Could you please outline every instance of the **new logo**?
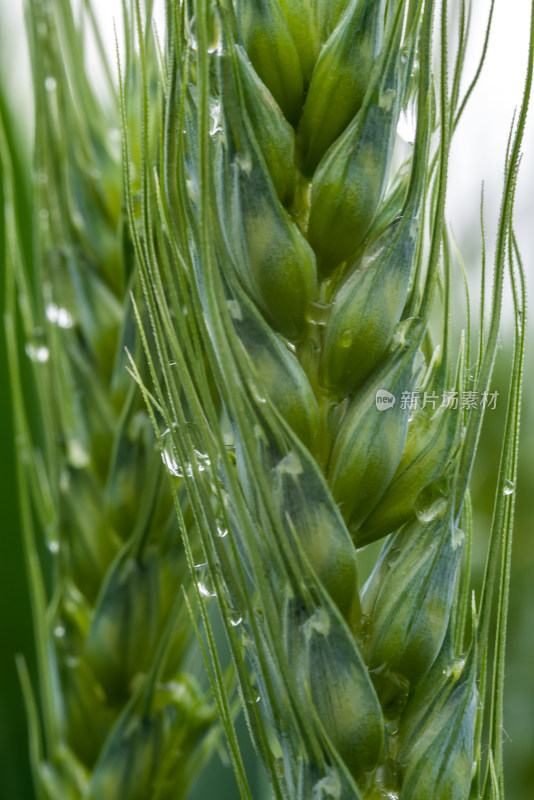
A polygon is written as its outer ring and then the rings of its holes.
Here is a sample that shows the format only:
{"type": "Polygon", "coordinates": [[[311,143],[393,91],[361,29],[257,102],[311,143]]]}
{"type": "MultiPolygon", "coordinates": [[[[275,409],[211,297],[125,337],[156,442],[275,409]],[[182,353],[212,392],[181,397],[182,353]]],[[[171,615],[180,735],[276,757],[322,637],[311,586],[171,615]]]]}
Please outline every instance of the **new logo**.
{"type": "Polygon", "coordinates": [[[376,406],[379,411],[385,411],[394,406],[396,400],[395,396],[386,390],[381,389],[376,392],[375,400],[376,406]]]}

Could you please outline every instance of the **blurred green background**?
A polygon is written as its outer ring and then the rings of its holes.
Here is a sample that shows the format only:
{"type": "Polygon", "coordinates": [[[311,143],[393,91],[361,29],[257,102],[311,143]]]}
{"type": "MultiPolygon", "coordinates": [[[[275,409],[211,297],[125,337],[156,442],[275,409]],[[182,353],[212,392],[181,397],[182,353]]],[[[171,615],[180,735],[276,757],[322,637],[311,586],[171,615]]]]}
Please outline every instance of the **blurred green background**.
{"type": "MultiPolygon", "coordinates": [[[[3,327],[0,339],[0,481],[1,535],[0,583],[0,796],[3,800],[28,799],[33,797],[26,753],[27,749],[26,728],[21,694],[14,659],[16,653],[24,653],[29,661],[33,665],[33,653],[30,609],[18,515],[15,479],[12,424],[3,327]]],[[[2,290],[1,307],[4,307],[2,290]]]]}
{"type": "MultiPolygon", "coordinates": [[[[24,710],[14,655],[23,653],[33,674],[34,666],[30,606],[18,516],[13,445],[13,433],[3,324],[0,328],[0,515],[1,523],[0,596],[0,800],[33,800],[24,710]]],[[[505,705],[505,741],[507,800],[531,800],[534,796],[534,552],[532,502],[534,495],[534,404],[530,401],[534,388],[531,348],[534,341],[531,328],[527,353],[513,566],[505,705]]],[[[511,62],[489,57],[488,74],[475,94],[462,126],[472,133],[463,136],[461,126],[453,153],[449,214],[468,269],[478,273],[480,237],[478,223],[478,197],[481,179],[485,179],[489,231],[498,206],[507,125],[519,96],[523,61],[511,62]],[[498,106],[502,120],[499,137],[487,118],[493,119],[498,96],[508,100],[508,106],[498,106]],[[479,154],[483,144],[490,150],[484,161],[479,154]],[[479,137],[471,135],[478,122],[479,137]],[[480,108],[485,108],[485,122],[480,108]]],[[[479,453],[473,488],[475,528],[482,539],[489,526],[495,480],[494,465],[500,444],[511,354],[506,344],[511,338],[505,314],[504,346],[500,351],[492,387],[501,393],[497,412],[488,413],[479,453]]],[[[9,26],[6,22],[7,0],[0,0],[0,70],[10,103],[20,118],[20,146],[27,149],[31,131],[26,56],[22,48],[20,11],[9,26]]],[[[518,198],[518,233],[532,290],[534,241],[532,230],[532,186],[534,150],[534,129],[531,119],[518,198]]],[[[217,755],[194,791],[194,800],[215,797],[219,800],[237,800],[237,790],[229,767],[217,755]]],[[[512,18],[509,14],[496,19],[496,27],[504,37],[512,18]]],[[[0,309],[4,309],[4,262],[0,259],[0,309]]],[[[255,800],[268,796],[258,775],[254,796],[255,800]]],[[[528,10],[529,0],[517,1],[515,25],[521,8],[528,10]]],[[[487,4],[481,3],[475,10],[484,18],[487,4]]],[[[521,45],[515,41],[517,54],[521,52],[521,45]]],[[[247,738],[242,725],[242,740],[247,738]]],[[[478,49],[475,35],[474,54],[478,49]]]]}

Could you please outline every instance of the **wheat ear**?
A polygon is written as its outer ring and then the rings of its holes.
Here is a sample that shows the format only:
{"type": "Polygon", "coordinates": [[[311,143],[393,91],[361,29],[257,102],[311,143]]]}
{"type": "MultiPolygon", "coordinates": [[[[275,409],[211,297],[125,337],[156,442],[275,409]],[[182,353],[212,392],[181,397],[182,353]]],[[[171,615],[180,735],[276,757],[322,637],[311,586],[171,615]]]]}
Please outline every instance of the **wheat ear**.
{"type": "MultiPolygon", "coordinates": [[[[134,291],[133,312],[125,312],[125,287],[112,268],[94,305],[77,303],[75,325],[89,354],[96,334],[95,382],[79,373],[90,397],[108,377],[99,399],[112,416],[125,375],[110,385],[111,362],[123,334],[100,341],[92,320],[104,295],[119,321],[135,317],[144,358],[132,333],[130,369],[142,393],[169,479],[161,501],[166,512],[173,497],[193,590],[187,602],[202,618],[199,634],[241,797],[253,797],[233,721],[224,661],[215,634],[219,624],[226,632],[244,715],[276,798],[295,800],[503,798],[502,698],[509,570],[524,334],[524,281],[513,225],[514,190],[532,78],[534,19],[531,25],[527,83],[506,158],[505,185],[496,241],[490,314],[479,323],[479,362],[473,370],[470,326],[459,337],[451,324],[451,284],[458,273],[444,219],[450,141],[470,93],[460,93],[469,15],[461,3],[457,49],[450,76],[448,3],[437,14],[433,0],[167,0],[166,41],[160,54],[159,97],[155,96],[157,66],[148,3],[143,31],[141,2],[134,3],[137,33],[129,25],[120,91],[126,214],[142,297],[134,291]],[[411,409],[400,403],[401,392],[490,391],[506,272],[510,277],[516,314],[515,353],[483,589],[471,599],[470,549],[473,535],[468,488],[485,408],[411,409]],[[365,586],[358,586],[358,549],[388,536],[365,586]],[[396,134],[399,113],[417,110],[414,148],[399,150],[396,134]],[[138,126],[130,116],[132,57],[142,102],[138,126]],[[387,411],[378,408],[384,391],[397,402],[387,411]],[[438,32],[436,54],[431,47],[433,26],[438,32]],[[76,315],[91,310],[84,326],[76,315]],[[198,560],[208,576],[198,580],[198,560]],[[430,323],[437,310],[442,326],[430,323]]],[[[171,725],[178,701],[159,687],[171,640],[182,628],[177,600],[146,681],[140,647],[127,662],[138,678],[93,767],[76,747],[50,674],[46,640],[40,639],[46,756],[33,725],[38,781],[44,797],[177,797],[175,736],[191,731],[180,766],[190,770],[210,715],[190,680],[180,683],[189,699],[182,728],[171,725]]],[[[42,472],[38,455],[31,465],[33,500],[44,521],[56,520],[65,469],[84,485],[119,447],[115,430],[110,451],[99,415],[79,414],[70,379],[55,411],[49,399],[78,363],[67,354],[54,362],[61,341],[55,326],[49,343],[29,342],[41,404],[50,418],[42,472]],[[102,448],[97,467],[86,429],[102,448]],[[41,475],[48,475],[44,496],[58,502],[44,503],[38,490],[41,475]],[[56,413],[67,444],[57,444],[56,413]]],[[[69,642],[113,697],[121,681],[107,683],[114,659],[97,660],[103,645],[91,606],[106,573],[103,593],[139,541],[135,536],[119,551],[87,563],[69,558],[46,622],[31,542],[36,618],[69,642]]],[[[55,175],[42,208],[55,225],[70,275],[94,275],[78,269],[79,219],[56,213],[64,183],[55,175]]],[[[37,1],[31,5],[34,54],[49,57],[38,41],[48,24],[37,1]]],[[[157,569],[163,569],[175,531],[171,522],[158,537],[157,569]]],[[[10,334],[12,364],[16,358],[12,268],[10,334]]],[[[23,458],[30,461],[24,416],[18,416],[23,458]]],[[[52,76],[49,91],[65,85],[38,60],[35,74],[52,76]]],[[[151,469],[150,444],[139,455],[143,480],[151,469]]],[[[96,241],[121,251],[103,223],[96,241]]],[[[81,505],[66,507],[82,532],[81,505]]],[[[34,331],[39,309],[25,316],[27,334],[34,331]]],[[[73,667],[54,646],[52,664],[73,667]]],[[[143,506],[135,505],[135,526],[144,527],[143,506]]],[[[56,324],[64,301],[52,296],[56,324]]],[[[147,619],[130,635],[150,633],[147,619]]],[[[21,309],[32,295],[23,282],[21,309]]]]}
{"type": "MultiPolygon", "coordinates": [[[[274,796],[288,799],[400,797],[409,800],[502,796],[502,748],[497,729],[502,713],[503,602],[500,606],[498,645],[488,647],[490,606],[506,573],[513,496],[503,491],[505,476],[513,480],[522,348],[520,321],[487,571],[482,596],[471,607],[469,551],[472,536],[467,489],[484,409],[411,410],[399,404],[384,413],[374,403],[383,388],[398,398],[403,390],[467,390],[471,348],[470,328],[460,343],[450,330],[450,286],[454,270],[444,213],[450,140],[464,105],[460,82],[468,25],[460,17],[460,46],[449,85],[447,4],[439,14],[439,81],[431,75],[434,3],[394,2],[299,3],[288,0],[197,2],[169,5],[160,164],[154,175],[146,167],[142,235],[130,200],[130,214],[151,324],[143,333],[152,382],[138,376],[157,431],[172,429],[162,446],[181,466],[233,657],[249,729],[270,778],[274,796]],[[400,110],[416,106],[416,142],[403,168],[395,154],[395,136],[400,110]],[[364,588],[357,588],[357,548],[390,535],[364,588]],[[441,354],[436,352],[429,317],[434,307],[442,307],[441,354]],[[489,669],[493,675],[493,691],[485,693],[489,669]]],[[[488,335],[481,328],[480,362],[473,381],[479,393],[489,392],[502,297],[502,276],[509,267],[517,307],[521,306],[520,266],[512,241],[513,184],[508,176],[496,246],[493,302],[488,335]]],[[[507,176],[515,172],[530,89],[532,45],[527,88],[508,154],[507,176]]],[[[233,727],[225,720],[241,796],[251,797],[233,727]]],[[[207,599],[198,593],[206,634],[212,642],[207,599]]],[[[207,663],[215,673],[220,657],[211,647],[207,663]]],[[[150,130],[151,108],[146,102],[145,129],[150,130]]]]}
{"type": "MultiPolygon", "coordinates": [[[[192,591],[170,492],[148,414],[127,370],[127,350],[134,355],[139,347],[130,297],[139,292],[136,265],[123,207],[123,181],[119,109],[111,76],[107,95],[97,96],[84,71],[84,34],[67,2],[29,3],[28,22],[35,97],[34,248],[25,259],[26,243],[16,240],[16,215],[10,230],[10,349],[19,441],[20,482],[40,661],[40,719],[30,713],[36,790],[41,799],[183,798],[213,745],[214,706],[196,676],[191,646],[194,639],[186,598],[192,591]],[[15,341],[19,324],[25,337],[25,354],[20,358],[15,341]]],[[[126,72],[131,98],[129,118],[132,131],[137,126],[138,56],[130,50],[126,72]]],[[[30,685],[21,663],[29,710],[34,707],[30,685]]],[[[11,184],[11,212],[17,214],[16,185],[11,184]]]]}

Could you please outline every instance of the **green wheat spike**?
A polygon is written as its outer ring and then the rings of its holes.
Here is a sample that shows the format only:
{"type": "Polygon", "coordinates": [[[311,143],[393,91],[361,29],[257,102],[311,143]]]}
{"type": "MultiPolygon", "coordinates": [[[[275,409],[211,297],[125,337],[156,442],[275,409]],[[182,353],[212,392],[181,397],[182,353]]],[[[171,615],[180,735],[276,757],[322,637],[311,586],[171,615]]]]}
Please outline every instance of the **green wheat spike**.
{"type": "MultiPolygon", "coordinates": [[[[157,430],[188,422],[187,434],[172,437],[180,460],[188,464],[196,451],[208,455],[211,476],[193,470],[187,484],[238,673],[245,715],[277,798],[424,797],[417,759],[431,749],[436,797],[449,797],[452,784],[468,799],[473,777],[493,768],[478,750],[479,713],[471,687],[486,671],[487,647],[454,606],[468,591],[461,512],[483,410],[443,409],[434,414],[410,413],[408,406],[382,412],[373,403],[379,389],[400,397],[403,389],[462,393],[466,386],[464,357],[460,355],[454,383],[450,333],[450,272],[444,211],[450,139],[463,104],[458,89],[462,58],[455,63],[452,96],[447,82],[448,22],[444,11],[439,22],[432,3],[346,3],[329,34],[322,4],[199,2],[168,8],[174,39],[168,68],[176,89],[168,93],[162,175],[152,185],[158,192],[159,222],[154,222],[151,201],[143,212],[156,244],[150,252],[137,238],[152,329],[146,329],[145,351],[153,375],[147,384],[138,373],[157,430]],[[403,731],[447,641],[446,657],[455,665],[464,649],[470,654],[455,679],[466,701],[444,699],[440,720],[417,729],[405,746],[403,731]],[[417,105],[417,128],[408,181],[391,168],[398,114],[409,102],[417,105]],[[391,534],[371,579],[360,593],[356,578],[357,555],[348,532],[357,546],[391,534]],[[370,55],[370,69],[351,73],[349,41],[370,55]],[[441,78],[433,78],[432,27],[440,28],[441,78]],[[441,307],[444,340],[440,355],[429,318],[441,307]],[[192,339],[205,342],[207,362],[198,363],[192,339]],[[162,360],[177,353],[179,369],[171,376],[162,360]],[[229,532],[221,545],[214,534],[219,518],[229,532]],[[176,271],[164,266],[164,249],[173,251],[176,271]],[[237,631],[230,623],[230,609],[240,617],[237,631]],[[447,754],[457,736],[458,758],[447,754]],[[166,296],[169,279],[177,294],[166,296]],[[297,38],[312,30],[307,44],[297,38]],[[218,39],[210,39],[217,18],[218,39]]],[[[510,229],[511,183],[505,197],[495,263],[496,286],[508,265],[501,243],[510,229]]],[[[490,539],[484,606],[496,589],[498,532],[490,539]]],[[[486,342],[476,389],[488,392],[494,353],[491,337],[486,342]]],[[[496,292],[492,328],[498,325],[501,299],[496,292]]],[[[520,142],[524,123],[520,121],[514,142],[520,142]]]]}
{"type": "MultiPolygon", "coordinates": [[[[453,316],[452,286],[463,273],[451,256],[445,209],[451,139],[475,82],[461,93],[469,14],[462,2],[456,56],[451,62],[449,5],[428,0],[166,0],[165,38],[159,53],[152,27],[152,4],[136,2],[126,24],[126,57],[119,57],[118,107],[122,156],[110,156],[108,121],[87,82],[75,46],[60,70],[61,49],[40,2],[30,3],[31,44],[37,85],[36,163],[43,178],[35,204],[40,226],[37,289],[18,279],[18,296],[43,418],[28,489],[40,522],[49,521],[56,564],[42,648],[42,702],[45,726],[51,730],[36,767],[44,797],[180,798],[215,739],[212,708],[183,664],[194,631],[208,671],[240,797],[253,797],[236,728],[228,649],[242,712],[274,797],[283,800],[440,800],[503,799],[502,695],[514,495],[505,488],[515,481],[524,339],[524,279],[513,226],[514,192],[532,79],[534,52],[534,14],[531,26],[527,83],[509,144],[495,251],[490,314],[483,308],[474,381],[467,379],[472,350],[469,297],[464,331],[453,316]],[[446,401],[472,390],[487,399],[494,366],[506,274],[510,275],[515,311],[515,352],[491,531],[471,531],[469,484],[486,407],[446,401]],[[475,534],[487,544],[483,589],[472,596],[469,554],[475,534]],[[382,549],[363,587],[358,579],[359,549],[383,539],[382,549]],[[400,114],[415,108],[416,134],[407,157],[397,134],[400,114]],[[420,393],[439,400],[431,410],[405,400],[420,393]],[[33,328],[51,309],[43,340],[33,328]]],[[[59,40],[75,30],[67,1],[56,4],[67,22],[59,40]]]]}
{"type": "MultiPolygon", "coordinates": [[[[39,597],[35,622],[40,654],[41,709],[44,732],[34,764],[37,792],[44,798],[184,797],[214,743],[214,711],[205,688],[194,674],[194,637],[185,596],[193,592],[169,487],[148,414],[128,373],[126,349],[135,354],[140,348],[130,296],[138,290],[137,266],[124,212],[118,98],[113,84],[99,96],[85,72],[83,33],[68,3],[31,2],[27,10],[36,113],[34,172],[35,263],[25,263],[13,225],[9,252],[11,307],[11,363],[14,387],[22,379],[33,387],[34,397],[16,395],[21,488],[28,528],[35,531],[27,556],[34,566],[38,553],[47,588],[39,597]],[[22,343],[16,346],[16,296],[19,303],[22,343]]],[[[139,69],[136,55],[127,69],[130,98],[130,130],[136,130],[139,69]]]]}

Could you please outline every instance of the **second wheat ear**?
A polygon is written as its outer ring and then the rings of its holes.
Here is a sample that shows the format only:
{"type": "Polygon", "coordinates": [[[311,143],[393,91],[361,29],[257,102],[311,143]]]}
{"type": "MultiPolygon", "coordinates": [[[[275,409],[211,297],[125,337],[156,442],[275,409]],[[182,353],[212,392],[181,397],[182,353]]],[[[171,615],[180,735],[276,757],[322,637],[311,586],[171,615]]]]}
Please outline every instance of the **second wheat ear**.
{"type": "MultiPolygon", "coordinates": [[[[128,372],[126,350],[138,356],[142,354],[131,298],[139,293],[136,262],[126,218],[117,86],[94,86],[85,70],[84,50],[86,31],[67,2],[29,2],[27,24],[32,64],[36,128],[31,209],[26,209],[33,236],[30,241],[17,229],[23,194],[11,167],[7,136],[0,143],[8,222],[8,340],[17,436],[19,484],[39,661],[39,722],[24,667],[20,667],[29,711],[36,794],[39,800],[147,798],[169,790],[174,800],[185,796],[217,739],[214,708],[207,679],[202,683],[187,663],[194,655],[196,643],[186,600],[193,591],[159,448],[143,400],[128,372]]],[[[139,69],[138,55],[132,53],[125,74],[134,86],[139,69]]],[[[131,132],[138,127],[138,111],[133,102],[127,114],[131,132]]]]}

